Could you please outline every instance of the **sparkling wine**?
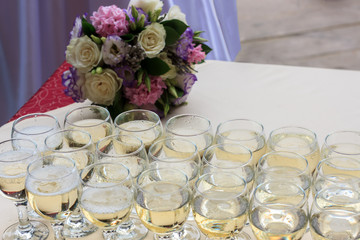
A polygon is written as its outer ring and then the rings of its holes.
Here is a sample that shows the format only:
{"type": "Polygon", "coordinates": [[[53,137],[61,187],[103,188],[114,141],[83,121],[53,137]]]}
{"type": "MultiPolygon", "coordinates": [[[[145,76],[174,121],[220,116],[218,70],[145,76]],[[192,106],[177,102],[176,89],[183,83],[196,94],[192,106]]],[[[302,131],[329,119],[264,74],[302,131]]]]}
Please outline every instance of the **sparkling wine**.
{"type": "Polygon", "coordinates": [[[80,201],[80,207],[83,213],[89,221],[98,226],[104,228],[117,226],[121,223],[127,220],[131,212],[132,206],[133,193],[132,190],[124,186],[110,186],[114,184],[108,183],[101,184],[101,186],[106,188],[93,188],[89,187],[83,191],[80,201]],[[106,187],[107,184],[110,187],[106,187]]]}
{"type": "Polygon", "coordinates": [[[194,198],[192,207],[194,218],[199,228],[204,234],[210,238],[222,237],[224,238],[233,236],[241,231],[247,220],[247,207],[248,203],[247,199],[241,196],[234,198],[234,193],[206,191],[202,194],[194,198]]]}
{"type": "MultiPolygon", "coordinates": [[[[307,159],[309,166],[310,172],[313,173],[317,165],[320,160],[320,152],[319,148],[315,139],[307,135],[301,134],[289,134],[281,133],[273,136],[272,139],[272,144],[269,143],[269,147],[268,151],[286,151],[295,152],[301,155],[307,159]]],[[[284,161],[288,161],[285,158],[284,161]]],[[[278,160],[281,161],[281,159],[278,160]]]]}
{"type": "Polygon", "coordinates": [[[151,231],[157,233],[167,233],[179,230],[186,220],[189,214],[190,208],[190,191],[184,191],[178,184],[163,182],[154,182],[143,187],[143,191],[139,192],[136,199],[135,207],[138,215],[143,224],[151,231]],[[156,195],[156,193],[163,194],[161,195],[156,195]]]}
{"type": "Polygon", "coordinates": [[[359,159],[360,157],[360,146],[359,144],[349,143],[336,143],[338,144],[333,144],[329,146],[323,148],[321,154],[322,154],[322,158],[325,158],[339,156],[344,156],[351,157],[359,159]]]}
{"type": "Polygon", "coordinates": [[[287,209],[282,206],[277,207],[274,204],[273,208],[259,206],[252,210],[250,214],[250,222],[252,230],[254,234],[258,240],[269,239],[282,239],[297,240],[301,239],[304,234],[306,230],[308,218],[306,212],[302,209],[293,209],[289,208],[287,209]]]}
{"type": "Polygon", "coordinates": [[[86,119],[78,121],[77,121],[67,127],[69,129],[75,129],[82,130],[88,132],[91,136],[94,143],[98,142],[99,140],[112,134],[113,130],[113,128],[111,124],[100,119],[86,119]]]}
{"type": "Polygon", "coordinates": [[[161,128],[159,125],[157,128],[156,123],[146,120],[134,120],[132,121],[126,122],[119,125],[117,129],[120,135],[121,134],[129,134],[130,131],[132,136],[133,135],[134,135],[142,140],[147,150],[161,135],[161,128]]]}
{"type": "MultiPolygon", "coordinates": [[[[70,212],[76,208],[78,201],[78,194],[77,187],[79,183],[77,177],[50,181],[42,181],[35,178],[30,178],[26,183],[26,187],[28,200],[32,208],[42,217],[49,220],[57,219],[58,220],[64,220],[70,212]]],[[[54,178],[65,171],[69,171],[68,168],[49,165],[44,166],[44,167],[37,169],[32,172],[34,175],[54,178]]]]}

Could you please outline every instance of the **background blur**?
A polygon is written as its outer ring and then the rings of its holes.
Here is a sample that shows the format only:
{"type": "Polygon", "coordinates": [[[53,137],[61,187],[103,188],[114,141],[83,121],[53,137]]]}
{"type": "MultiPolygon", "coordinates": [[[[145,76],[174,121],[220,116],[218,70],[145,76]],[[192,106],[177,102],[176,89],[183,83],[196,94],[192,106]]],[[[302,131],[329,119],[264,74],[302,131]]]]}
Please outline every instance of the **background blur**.
{"type": "MultiPolygon", "coordinates": [[[[264,1],[250,0],[237,0],[237,16],[238,22],[232,21],[225,26],[239,29],[241,44],[241,51],[234,55],[236,61],[245,62],[304,66],[341,69],[360,70],[360,0],[268,0],[264,1]]],[[[1,84],[0,93],[1,108],[0,125],[5,124],[27,100],[32,96],[64,60],[64,53],[75,17],[85,12],[91,13],[101,5],[108,5],[115,4],[123,8],[127,7],[128,0],[17,0],[10,1],[0,0],[6,2],[0,10],[0,80],[1,84]]],[[[216,0],[229,5],[231,0],[216,0]]]]}

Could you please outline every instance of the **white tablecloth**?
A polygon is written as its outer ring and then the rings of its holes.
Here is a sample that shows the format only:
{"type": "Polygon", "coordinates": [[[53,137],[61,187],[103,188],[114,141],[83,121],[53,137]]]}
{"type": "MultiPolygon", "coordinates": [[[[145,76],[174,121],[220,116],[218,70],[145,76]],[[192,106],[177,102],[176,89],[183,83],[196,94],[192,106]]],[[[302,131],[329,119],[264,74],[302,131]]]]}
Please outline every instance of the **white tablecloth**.
{"type": "MultiPolygon", "coordinates": [[[[264,125],[267,136],[271,130],[284,126],[301,126],[312,130],[317,133],[320,146],[323,142],[324,138],[328,133],[339,130],[360,130],[360,72],[354,71],[310,68],[283,66],[255,64],[214,61],[209,61],[198,66],[197,81],[188,99],[188,105],[174,109],[163,121],[174,115],[185,113],[193,113],[207,117],[212,122],[214,130],[219,123],[226,120],[237,118],[246,118],[256,120],[264,125]]],[[[10,200],[0,197],[0,234],[11,224],[16,222],[16,208],[10,200]]],[[[87,103],[77,103],[50,112],[58,117],[62,124],[66,111],[87,103]]],[[[11,122],[0,127],[0,140],[10,139],[11,122]]],[[[83,239],[101,239],[99,232],[83,239]]],[[[311,239],[308,232],[303,239],[311,239]]],[[[249,229],[244,229],[249,233],[249,229]]],[[[151,239],[149,235],[146,239],[151,239]]],[[[53,239],[52,235],[49,239],[53,239]]]]}

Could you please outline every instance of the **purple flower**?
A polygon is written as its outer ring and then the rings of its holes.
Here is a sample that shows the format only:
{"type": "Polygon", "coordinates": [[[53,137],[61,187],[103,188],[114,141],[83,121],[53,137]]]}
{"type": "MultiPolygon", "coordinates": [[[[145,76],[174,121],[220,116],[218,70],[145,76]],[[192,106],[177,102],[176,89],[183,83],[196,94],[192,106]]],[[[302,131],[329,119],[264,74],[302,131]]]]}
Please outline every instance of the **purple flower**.
{"type": "Polygon", "coordinates": [[[124,66],[117,66],[117,67],[113,69],[122,80],[123,78],[123,86],[128,87],[135,87],[137,82],[138,81],[134,81],[135,79],[134,75],[135,75],[134,71],[133,70],[130,66],[122,65],[124,66]]]}
{"type": "Polygon", "coordinates": [[[86,99],[84,96],[83,86],[84,86],[85,79],[83,75],[79,76],[77,73],[76,68],[72,67],[70,67],[68,71],[63,72],[62,77],[62,85],[66,87],[64,91],[65,95],[69,96],[70,97],[76,102],[82,102],[86,99]]]}
{"type": "Polygon", "coordinates": [[[177,98],[171,102],[175,105],[178,105],[184,103],[187,99],[188,95],[189,95],[193,85],[194,85],[197,80],[197,79],[196,75],[190,73],[186,73],[184,74],[178,75],[175,80],[176,80],[176,87],[177,87],[181,88],[184,92],[184,95],[181,97],[177,98]]]}
{"type": "Polygon", "coordinates": [[[108,36],[102,47],[102,54],[104,62],[109,65],[114,66],[121,62],[124,58],[127,53],[127,46],[128,44],[122,40],[119,36],[113,35],[112,36],[108,36]]]}
{"type": "MultiPolygon", "coordinates": [[[[136,8],[136,9],[138,12],[138,16],[137,21],[139,21],[141,17],[141,15],[144,15],[145,17],[144,26],[146,26],[150,24],[151,23],[148,19],[148,14],[141,8],[136,8]]],[[[135,22],[135,18],[132,15],[131,8],[130,6],[128,10],[125,10],[125,13],[128,15],[131,22],[135,22]]]]}
{"type": "Polygon", "coordinates": [[[182,35],[178,41],[178,45],[176,49],[176,54],[185,61],[187,61],[188,57],[188,50],[189,48],[193,48],[192,44],[193,38],[193,32],[191,28],[189,26],[182,35]]]}
{"type": "Polygon", "coordinates": [[[82,22],[81,17],[77,16],[75,20],[73,26],[72,31],[70,33],[70,39],[77,38],[81,37],[82,33],[82,22]]]}

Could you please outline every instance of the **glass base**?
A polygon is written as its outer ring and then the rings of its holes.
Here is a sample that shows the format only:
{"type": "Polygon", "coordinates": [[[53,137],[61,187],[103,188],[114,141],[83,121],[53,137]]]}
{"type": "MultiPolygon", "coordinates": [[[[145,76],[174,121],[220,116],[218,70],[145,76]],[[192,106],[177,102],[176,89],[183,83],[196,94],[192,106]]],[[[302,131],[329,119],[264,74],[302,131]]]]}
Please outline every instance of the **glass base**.
{"type": "Polygon", "coordinates": [[[62,232],[63,236],[67,238],[79,238],[87,236],[97,231],[98,227],[95,226],[86,219],[84,217],[80,217],[77,221],[71,220],[71,218],[68,218],[64,225],[62,232]]]}
{"type": "Polygon", "coordinates": [[[184,224],[183,226],[183,230],[179,232],[172,233],[167,235],[162,235],[154,234],[154,240],[199,240],[201,236],[201,234],[199,230],[194,226],[190,224],[184,224]]]}
{"type": "Polygon", "coordinates": [[[48,227],[44,224],[40,222],[34,221],[30,221],[32,228],[21,230],[19,228],[19,224],[17,223],[10,226],[5,230],[2,236],[3,240],[46,240],[49,234],[49,230],[48,227]]]}
{"type": "Polygon", "coordinates": [[[247,233],[243,232],[240,233],[233,237],[221,238],[208,238],[207,236],[206,240],[251,240],[251,238],[247,233]]]}
{"type": "Polygon", "coordinates": [[[127,230],[129,229],[125,227],[123,232],[122,230],[121,232],[121,224],[118,228],[117,231],[110,235],[107,239],[112,240],[140,240],[144,239],[147,235],[148,233],[148,229],[143,225],[139,219],[134,218],[130,218],[131,223],[132,221],[132,226],[130,231],[127,230]]]}

